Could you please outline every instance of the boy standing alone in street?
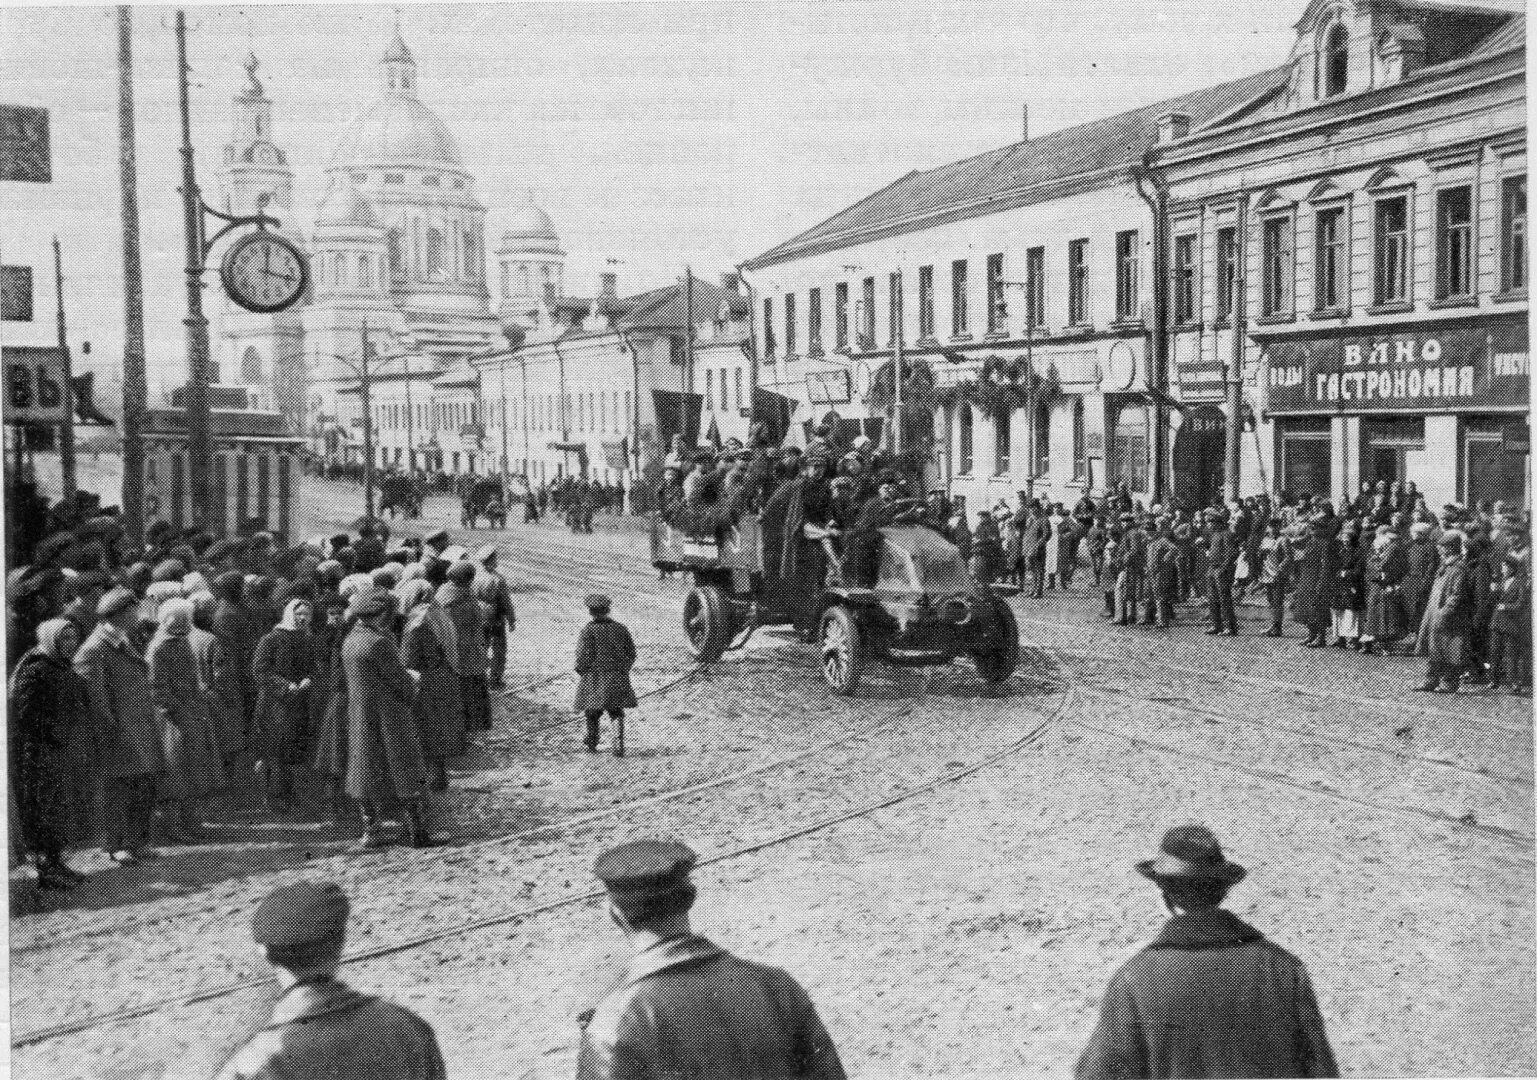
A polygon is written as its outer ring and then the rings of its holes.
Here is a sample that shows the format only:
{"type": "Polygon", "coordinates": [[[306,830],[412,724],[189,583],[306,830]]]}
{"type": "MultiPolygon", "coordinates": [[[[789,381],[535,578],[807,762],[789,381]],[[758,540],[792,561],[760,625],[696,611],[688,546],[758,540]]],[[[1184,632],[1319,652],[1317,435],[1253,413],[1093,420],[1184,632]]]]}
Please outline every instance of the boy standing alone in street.
{"type": "Polygon", "coordinates": [[[581,629],[576,648],[575,670],[580,676],[574,707],[586,717],[584,744],[589,753],[596,753],[601,715],[606,711],[612,722],[612,749],[615,757],[624,757],[624,710],[638,705],[628,675],[636,659],[636,650],[628,628],[609,618],[610,598],[602,594],[591,594],[584,601],[593,619],[581,629]]]}

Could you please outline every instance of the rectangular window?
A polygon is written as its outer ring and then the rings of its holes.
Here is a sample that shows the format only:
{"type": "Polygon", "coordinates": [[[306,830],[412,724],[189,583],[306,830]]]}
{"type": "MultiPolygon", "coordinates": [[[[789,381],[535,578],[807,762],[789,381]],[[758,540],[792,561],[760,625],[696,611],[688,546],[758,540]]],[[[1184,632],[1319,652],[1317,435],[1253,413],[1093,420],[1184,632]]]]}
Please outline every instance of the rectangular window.
{"type": "Polygon", "coordinates": [[[1044,247],[1033,247],[1026,252],[1026,318],[1028,328],[1037,328],[1045,325],[1045,288],[1044,247]]]}
{"type": "Polygon", "coordinates": [[[1051,418],[1052,410],[1049,402],[1038,399],[1036,403],[1033,430],[1035,449],[1035,475],[1039,477],[1048,475],[1050,471],[1051,433],[1051,418]]]}
{"type": "Polygon", "coordinates": [[[1072,399],[1072,426],[1073,480],[1082,481],[1087,477],[1087,461],[1084,402],[1080,396],[1072,399]]]}
{"type": "Polygon", "coordinates": [[[888,335],[890,344],[895,344],[899,339],[902,329],[901,325],[903,302],[903,290],[902,277],[899,272],[894,272],[889,275],[888,290],[888,335]]]}
{"type": "Polygon", "coordinates": [[[1441,190],[1437,194],[1436,238],[1437,242],[1437,299],[1470,298],[1473,294],[1473,232],[1471,187],[1462,186],[1441,190]]]}
{"type": "Polygon", "coordinates": [[[918,287],[919,323],[918,331],[920,339],[933,339],[935,331],[933,284],[933,266],[924,266],[919,269],[918,287]]]}
{"type": "Polygon", "coordinates": [[[776,344],[773,319],[773,304],[771,298],[764,298],[763,303],[763,345],[765,358],[771,361],[776,357],[776,344]]]}
{"type": "Polygon", "coordinates": [[[841,350],[847,348],[849,341],[849,318],[848,309],[849,291],[847,282],[840,282],[835,285],[835,299],[834,306],[836,347],[841,350]]]}
{"type": "Polygon", "coordinates": [[[1173,255],[1173,318],[1176,326],[1192,325],[1196,320],[1196,279],[1195,256],[1196,236],[1191,233],[1175,237],[1173,255]]]}
{"type": "Polygon", "coordinates": [[[1085,326],[1089,324],[1088,296],[1088,239],[1070,241],[1068,248],[1068,322],[1070,326],[1085,326]]]}
{"type": "Polygon", "coordinates": [[[1236,293],[1238,260],[1236,227],[1224,227],[1217,230],[1215,239],[1216,245],[1216,316],[1219,321],[1227,321],[1233,317],[1236,293]]]}
{"type": "Polygon", "coordinates": [[[1011,414],[996,414],[993,419],[994,433],[994,470],[996,475],[1002,476],[1007,474],[1011,467],[1011,414]]]}
{"type": "Polygon", "coordinates": [[[1380,199],[1375,206],[1375,303],[1379,305],[1408,302],[1410,298],[1410,239],[1407,195],[1380,199]]]}
{"type": "Polygon", "coordinates": [[[730,409],[728,374],[723,368],[720,372],[720,404],[723,412],[730,409]]]}
{"type": "Polygon", "coordinates": [[[796,321],[795,300],[794,293],[785,295],[784,306],[784,321],[785,349],[787,357],[795,357],[797,348],[796,337],[796,321]]]}
{"type": "Polygon", "coordinates": [[[1292,253],[1291,248],[1292,220],[1288,215],[1264,219],[1262,226],[1263,289],[1261,308],[1261,315],[1270,316],[1286,314],[1291,310],[1292,282],[1292,253]]]}
{"type": "Polygon", "coordinates": [[[959,337],[968,333],[969,324],[968,317],[968,262],[963,259],[952,261],[952,336],[959,337]]]}
{"type": "Polygon", "coordinates": [[[1332,311],[1344,308],[1344,286],[1346,262],[1346,249],[1345,208],[1340,206],[1317,209],[1315,229],[1314,308],[1318,311],[1332,311]]]}
{"type": "Polygon", "coordinates": [[[822,354],[822,319],[821,290],[817,288],[811,288],[808,295],[808,355],[815,356],[822,354]]]}
{"type": "Polygon", "coordinates": [[[1504,178],[1501,188],[1502,211],[1501,226],[1501,291],[1507,294],[1528,289],[1527,213],[1526,176],[1504,178]]]}
{"type": "Polygon", "coordinates": [[[1116,242],[1116,321],[1130,321],[1139,318],[1139,287],[1138,276],[1140,256],[1139,232],[1135,230],[1117,232],[1116,242]]]}
{"type": "Polygon", "coordinates": [[[1006,314],[1005,291],[1003,283],[1004,257],[1000,252],[988,256],[986,264],[986,282],[988,302],[987,329],[988,334],[996,334],[1004,331],[1006,324],[1006,314]]]}
{"type": "Polygon", "coordinates": [[[736,405],[739,411],[744,407],[743,388],[743,374],[741,368],[735,368],[733,376],[736,405]]]}
{"type": "Polygon", "coordinates": [[[875,321],[875,277],[866,277],[862,283],[862,310],[860,331],[861,339],[860,345],[862,349],[873,349],[875,345],[874,335],[875,321]]]}
{"type": "Polygon", "coordinates": [[[705,388],[703,396],[705,400],[705,404],[707,408],[713,406],[714,394],[714,387],[713,382],[714,370],[706,368],[705,373],[705,388]]]}
{"type": "Polygon", "coordinates": [[[33,276],[31,267],[19,266],[0,266],[0,320],[15,321],[33,321],[33,276]]]}

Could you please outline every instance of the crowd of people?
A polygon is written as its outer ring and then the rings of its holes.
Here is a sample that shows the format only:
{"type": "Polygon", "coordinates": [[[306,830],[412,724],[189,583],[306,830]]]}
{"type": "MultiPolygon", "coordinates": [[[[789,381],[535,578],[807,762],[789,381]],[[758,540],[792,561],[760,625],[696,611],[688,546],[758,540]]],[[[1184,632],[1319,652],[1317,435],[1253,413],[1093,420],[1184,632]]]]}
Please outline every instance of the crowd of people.
{"type": "Polygon", "coordinates": [[[504,680],[507,633],[517,625],[511,594],[492,545],[470,554],[443,531],[391,545],[387,526],[364,518],[353,531],[290,546],[263,529],[230,540],[156,521],[140,546],[128,541],[118,514],[85,495],[75,507],[51,506],[43,518],[47,526],[7,577],[13,855],[34,860],[39,888],[67,891],[81,880],[63,854],[96,838],[114,862],[128,866],[156,855],[155,844],[191,843],[206,835],[205,801],[239,782],[254,786],[269,814],[289,814],[303,793],[339,821],[358,816],[364,848],[392,843],[387,817],[403,822],[405,841],[430,846],[429,794],[448,787],[448,761],[465,753],[467,736],[491,727],[490,689],[504,680]]]}

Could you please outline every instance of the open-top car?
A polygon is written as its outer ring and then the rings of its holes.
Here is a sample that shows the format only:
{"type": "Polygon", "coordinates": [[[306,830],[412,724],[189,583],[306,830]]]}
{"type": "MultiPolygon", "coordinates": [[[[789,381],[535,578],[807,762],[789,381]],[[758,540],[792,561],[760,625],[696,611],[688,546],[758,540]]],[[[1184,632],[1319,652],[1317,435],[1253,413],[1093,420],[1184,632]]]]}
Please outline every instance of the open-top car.
{"type": "Polygon", "coordinates": [[[745,514],[735,524],[710,536],[689,535],[657,518],[651,532],[653,564],[662,570],[691,572],[694,584],[684,601],[683,628],[689,649],[702,664],[716,661],[739,638],[762,626],[787,624],[810,611],[825,681],[837,694],[853,694],[871,661],[902,667],[931,666],[968,657],[986,682],[999,683],[1013,674],[1019,662],[1019,628],[1008,602],[972,578],[956,546],[933,529],[919,525],[881,527],[878,571],[871,587],[826,583],[813,598],[796,594],[764,560],[763,530],[758,518],[745,514]]]}

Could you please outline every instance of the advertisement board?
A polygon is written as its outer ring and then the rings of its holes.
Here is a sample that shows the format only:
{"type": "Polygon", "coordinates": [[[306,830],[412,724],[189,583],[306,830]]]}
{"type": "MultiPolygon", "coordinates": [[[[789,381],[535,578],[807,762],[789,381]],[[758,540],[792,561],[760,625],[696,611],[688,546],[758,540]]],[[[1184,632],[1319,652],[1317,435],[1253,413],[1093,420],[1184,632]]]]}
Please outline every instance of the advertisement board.
{"type": "Polygon", "coordinates": [[[3,419],[5,423],[60,424],[66,419],[64,385],[66,356],[58,347],[6,346],[0,349],[0,365],[3,369],[3,419]]]}

